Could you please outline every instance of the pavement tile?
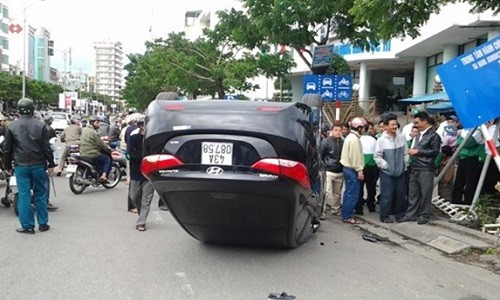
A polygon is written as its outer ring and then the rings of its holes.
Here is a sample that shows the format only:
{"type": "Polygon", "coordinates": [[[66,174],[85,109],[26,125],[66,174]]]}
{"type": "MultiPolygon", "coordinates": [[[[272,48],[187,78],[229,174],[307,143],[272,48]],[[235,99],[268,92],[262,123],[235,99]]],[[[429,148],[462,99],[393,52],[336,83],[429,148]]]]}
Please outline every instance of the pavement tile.
{"type": "Polygon", "coordinates": [[[454,254],[462,252],[462,251],[471,247],[470,245],[453,239],[445,236],[438,236],[438,237],[426,244],[448,254],[454,254]]]}

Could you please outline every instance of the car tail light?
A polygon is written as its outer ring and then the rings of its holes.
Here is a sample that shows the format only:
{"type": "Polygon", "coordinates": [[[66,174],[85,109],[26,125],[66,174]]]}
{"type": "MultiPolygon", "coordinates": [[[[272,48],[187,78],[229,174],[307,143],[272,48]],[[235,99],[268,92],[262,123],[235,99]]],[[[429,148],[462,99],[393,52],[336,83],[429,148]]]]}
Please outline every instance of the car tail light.
{"type": "Polygon", "coordinates": [[[144,176],[148,176],[150,173],[161,170],[165,169],[174,168],[183,165],[184,163],[176,157],[172,155],[162,154],[158,155],[153,155],[147,156],[142,159],[141,166],[141,172],[144,176]]]}
{"type": "Polygon", "coordinates": [[[272,158],[266,158],[259,161],[252,165],[252,168],[259,171],[263,171],[268,173],[280,175],[287,177],[297,182],[303,187],[307,189],[311,188],[308,172],[304,164],[297,162],[289,160],[272,158]]]}
{"type": "Polygon", "coordinates": [[[184,110],[184,106],[180,104],[167,104],[162,106],[162,109],[168,111],[180,111],[184,110]]]}

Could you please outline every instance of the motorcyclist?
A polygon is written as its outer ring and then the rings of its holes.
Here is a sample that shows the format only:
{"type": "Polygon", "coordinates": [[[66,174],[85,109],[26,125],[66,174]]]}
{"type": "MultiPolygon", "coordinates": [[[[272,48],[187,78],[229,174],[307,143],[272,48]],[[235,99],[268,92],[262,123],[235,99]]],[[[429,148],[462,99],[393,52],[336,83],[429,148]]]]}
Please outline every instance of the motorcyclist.
{"type": "Polygon", "coordinates": [[[60,176],[62,171],[64,170],[65,162],[68,155],[69,150],[69,146],[74,145],[80,145],[80,138],[82,131],[82,127],[80,126],[81,122],[81,116],[73,115],[70,120],[71,124],[62,132],[60,137],[60,141],[65,143],[66,146],[59,160],[58,169],[56,176],[60,176]]]}
{"type": "Polygon", "coordinates": [[[97,131],[101,123],[101,120],[99,116],[91,116],[89,119],[88,126],[82,130],[82,133],[80,139],[80,156],[85,157],[92,159],[93,163],[99,167],[100,178],[99,179],[100,182],[107,182],[107,178],[109,173],[111,169],[111,164],[112,160],[111,155],[111,150],[108,145],[104,143],[97,131]]]}
{"type": "Polygon", "coordinates": [[[114,121],[114,124],[110,127],[109,132],[108,138],[108,142],[111,147],[119,149],[120,145],[121,121],[122,122],[120,118],[116,118],[114,121]]]}
{"type": "Polygon", "coordinates": [[[8,117],[7,117],[2,114],[0,114],[0,136],[4,136],[5,135],[5,131],[7,126],[8,117]]]}

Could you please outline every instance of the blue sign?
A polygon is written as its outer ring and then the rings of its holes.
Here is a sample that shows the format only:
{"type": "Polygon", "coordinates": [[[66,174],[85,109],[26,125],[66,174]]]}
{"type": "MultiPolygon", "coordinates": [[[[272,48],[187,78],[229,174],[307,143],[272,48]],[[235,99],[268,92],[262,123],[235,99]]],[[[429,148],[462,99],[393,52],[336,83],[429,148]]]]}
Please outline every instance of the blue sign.
{"type": "Polygon", "coordinates": [[[500,116],[500,102],[499,98],[500,92],[500,36],[499,36],[438,67],[437,71],[462,125],[466,128],[472,128],[481,125],[488,121],[500,116]]]}
{"type": "Polygon", "coordinates": [[[330,65],[332,57],[334,53],[334,46],[335,45],[332,44],[328,45],[323,45],[317,46],[314,48],[313,57],[311,65],[312,68],[322,67],[326,67],[330,65]]]}
{"type": "Polygon", "coordinates": [[[239,95],[237,95],[225,94],[224,96],[224,100],[237,100],[239,99],[239,95]]]}
{"type": "Polygon", "coordinates": [[[303,80],[303,90],[304,94],[309,93],[320,94],[323,100],[329,102],[338,100],[343,101],[350,101],[352,97],[352,77],[349,75],[304,75],[303,80]]]}

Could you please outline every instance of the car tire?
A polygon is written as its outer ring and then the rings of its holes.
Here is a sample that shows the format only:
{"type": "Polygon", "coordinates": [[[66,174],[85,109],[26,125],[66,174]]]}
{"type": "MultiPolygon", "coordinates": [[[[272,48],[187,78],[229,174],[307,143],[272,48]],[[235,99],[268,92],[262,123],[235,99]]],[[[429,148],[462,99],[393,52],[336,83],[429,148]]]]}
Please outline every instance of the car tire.
{"type": "Polygon", "coordinates": [[[301,102],[311,107],[316,107],[320,108],[322,103],[322,99],[320,94],[316,94],[309,93],[302,95],[302,99],[301,102]]]}
{"type": "Polygon", "coordinates": [[[178,93],[174,92],[160,92],[155,98],[155,100],[179,100],[179,96],[178,93]]]}

